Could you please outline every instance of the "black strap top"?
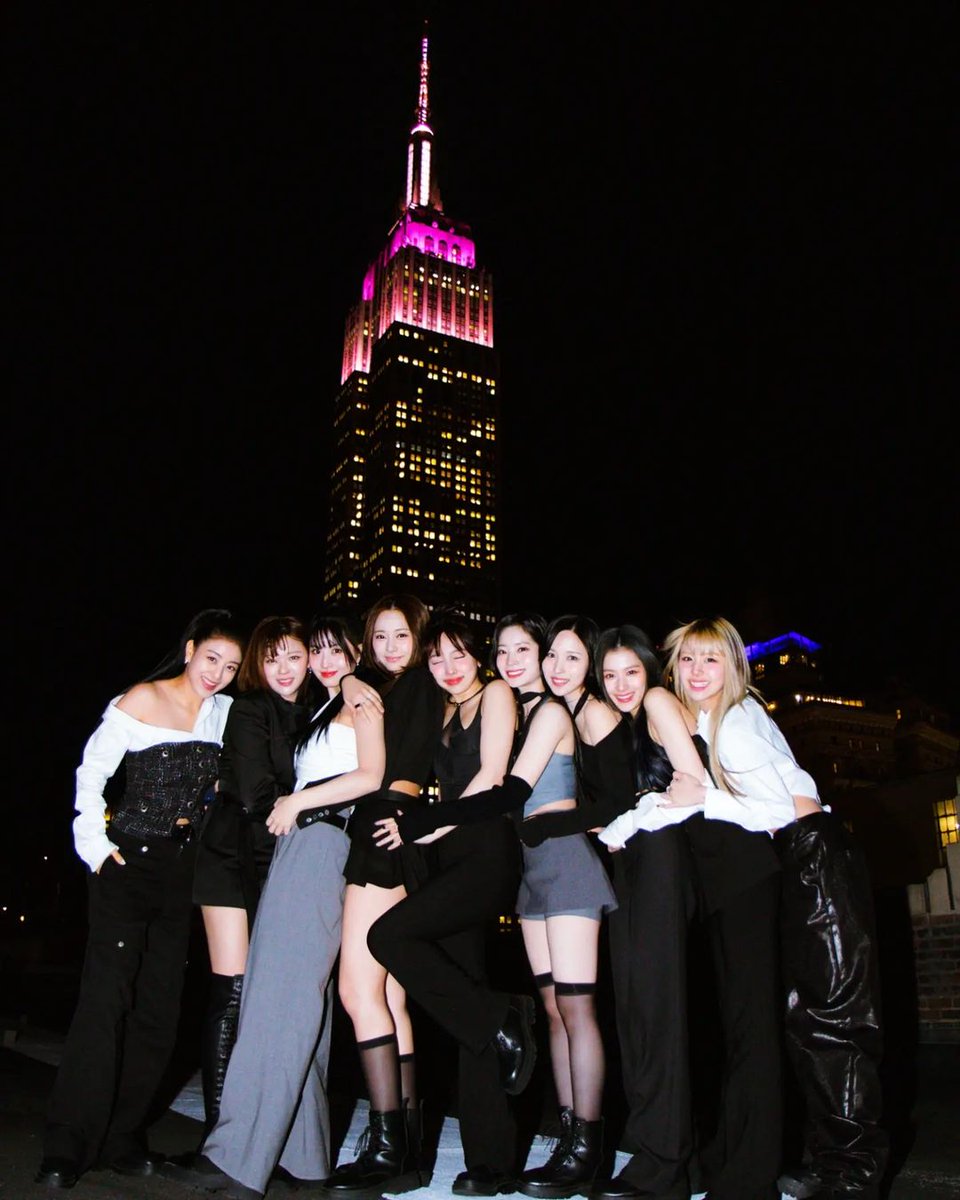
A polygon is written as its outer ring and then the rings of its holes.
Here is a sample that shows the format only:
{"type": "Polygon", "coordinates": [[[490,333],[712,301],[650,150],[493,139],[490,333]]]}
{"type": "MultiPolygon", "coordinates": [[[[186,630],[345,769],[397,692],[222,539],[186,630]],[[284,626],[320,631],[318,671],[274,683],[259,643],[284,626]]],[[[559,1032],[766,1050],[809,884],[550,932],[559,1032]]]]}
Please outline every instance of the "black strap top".
{"type": "Polygon", "coordinates": [[[481,721],[481,707],[477,712],[467,728],[463,728],[458,707],[443,729],[434,759],[434,770],[439,787],[441,802],[458,799],[467,785],[477,775],[480,765],[481,721]]]}

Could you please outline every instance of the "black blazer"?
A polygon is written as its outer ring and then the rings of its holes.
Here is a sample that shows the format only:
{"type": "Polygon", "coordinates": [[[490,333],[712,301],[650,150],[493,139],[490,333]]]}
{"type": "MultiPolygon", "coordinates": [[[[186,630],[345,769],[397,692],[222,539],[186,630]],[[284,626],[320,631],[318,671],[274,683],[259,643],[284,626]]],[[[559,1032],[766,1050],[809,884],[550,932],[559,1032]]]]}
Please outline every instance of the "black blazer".
{"type": "Polygon", "coordinates": [[[263,822],[269,814],[277,797],[293,792],[295,780],[292,741],[309,716],[306,706],[288,702],[269,689],[242,694],[233,701],[224,730],[220,760],[219,795],[223,800],[238,803],[252,820],[263,822]]]}

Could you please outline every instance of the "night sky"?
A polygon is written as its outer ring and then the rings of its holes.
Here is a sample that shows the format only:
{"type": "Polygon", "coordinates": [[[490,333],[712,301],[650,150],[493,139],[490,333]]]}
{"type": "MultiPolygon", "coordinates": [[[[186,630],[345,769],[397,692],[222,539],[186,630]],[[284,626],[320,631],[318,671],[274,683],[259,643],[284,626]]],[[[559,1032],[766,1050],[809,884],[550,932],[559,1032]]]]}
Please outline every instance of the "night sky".
{"type": "MultiPolygon", "coordinates": [[[[504,605],[591,613],[603,624],[634,620],[659,639],[678,621],[723,612],[752,640],[795,629],[823,643],[837,683],[859,693],[897,676],[959,713],[952,661],[941,658],[957,617],[956,282],[956,5],[778,6],[745,17],[729,5],[589,5],[574,24],[545,2],[431,6],[431,94],[436,160],[445,211],[472,224],[481,261],[494,271],[496,338],[501,359],[504,605]]],[[[284,609],[308,616],[319,606],[324,553],[329,413],[338,382],[344,317],[395,216],[416,92],[422,6],[353,3],[331,17],[313,2],[251,7],[130,3],[110,5],[6,4],[3,30],[8,282],[7,574],[15,668],[7,686],[16,771],[11,800],[36,799],[67,839],[75,762],[106,701],[153,666],[197,608],[226,604],[250,620],[284,609]]]]}

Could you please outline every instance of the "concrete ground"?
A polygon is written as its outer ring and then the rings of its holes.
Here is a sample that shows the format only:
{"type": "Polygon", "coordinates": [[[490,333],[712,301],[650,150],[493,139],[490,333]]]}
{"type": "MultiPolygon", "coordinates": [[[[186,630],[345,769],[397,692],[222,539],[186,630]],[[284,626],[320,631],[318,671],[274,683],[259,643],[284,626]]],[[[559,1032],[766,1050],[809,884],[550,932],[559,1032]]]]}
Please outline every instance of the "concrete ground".
{"type": "MultiPolygon", "coordinates": [[[[916,1056],[908,1095],[899,1096],[908,1115],[895,1138],[888,1200],[956,1200],[960,1187],[960,1046],[922,1046],[916,1056]]],[[[28,1027],[6,1030],[0,1056],[0,1200],[38,1200],[52,1191],[32,1183],[40,1159],[44,1104],[52,1084],[63,1035],[28,1027]]],[[[193,1149],[197,1144],[202,1106],[195,1074],[184,1081],[153,1128],[150,1141],[153,1149],[172,1154],[193,1149]]],[[[80,1200],[184,1200],[194,1194],[163,1178],[127,1179],[103,1170],[87,1173],[70,1194],[80,1200]]],[[[427,1116],[436,1146],[436,1167],[432,1185],[418,1192],[418,1200],[440,1200],[450,1195],[452,1179],[463,1167],[456,1119],[448,1112],[436,1112],[427,1116]]],[[[347,1158],[365,1122],[366,1102],[358,1097],[349,1072],[338,1069],[341,1086],[333,1090],[335,1135],[347,1158]]],[[[533,1087],[519,1115],[530,1145],[528,1163],[535,1166],[548,1155],[552,1105],[547,1089],[533,1087]]],[[[349,1062],[349,1048],[340,1041],[340,1063],[349,1062]]],[[[279,1184],[270,1193],[279,1196],[287,1192],[279,1184]]],[[[619,1166],[626,1156],[618,1154],[619,1166]]]]}

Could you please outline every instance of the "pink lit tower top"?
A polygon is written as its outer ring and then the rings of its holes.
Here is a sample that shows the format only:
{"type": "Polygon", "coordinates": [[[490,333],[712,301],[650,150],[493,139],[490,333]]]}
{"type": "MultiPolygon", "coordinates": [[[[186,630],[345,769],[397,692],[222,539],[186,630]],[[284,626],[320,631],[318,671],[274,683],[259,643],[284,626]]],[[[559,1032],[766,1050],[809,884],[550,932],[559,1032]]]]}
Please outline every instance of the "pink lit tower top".
{"type": "Polygon", "coordinates": [[[429,604],[454,603],[480,620],[494,621],[499,611],[497,399],[498,362],[493,343],[493,293],[491,273],[478,265],[471,227],[444,214],[436,180],[429,94],[429,42],[425,32],[421,42],[417,104],[407,146],[405,188],[385,245],[365,273],[360,298],[346,318],[341,383],[334,405],[330,511],[324,589],[325,603],[364,606],[385,591],[411,590],[429,604]]]}

